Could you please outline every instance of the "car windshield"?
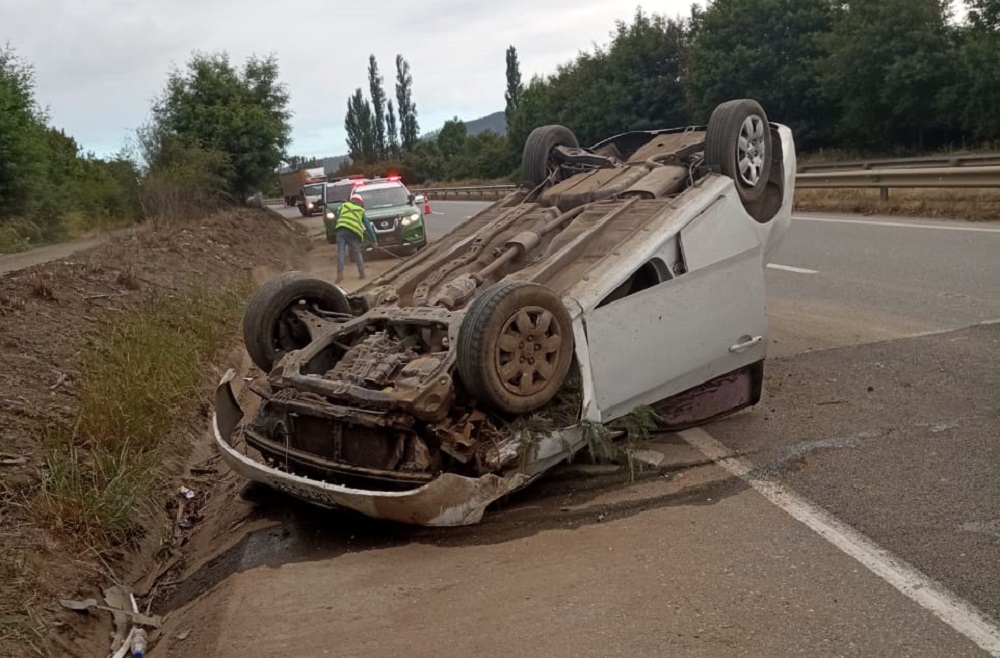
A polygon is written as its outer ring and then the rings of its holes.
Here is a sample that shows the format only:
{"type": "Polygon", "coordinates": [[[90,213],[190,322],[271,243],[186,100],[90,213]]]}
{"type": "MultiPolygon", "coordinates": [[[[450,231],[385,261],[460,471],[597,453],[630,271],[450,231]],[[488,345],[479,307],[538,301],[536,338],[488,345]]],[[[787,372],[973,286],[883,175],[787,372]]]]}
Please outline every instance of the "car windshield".
{"type": "Polygon", "coordinates": [[[321,196],[323,192],[323,184],[318,184],[314,185],[308,185],[304,187],[304,192],[305,196],[321,196]]]}
{"type": "Polygon", "coordinates": [[[326,187],[326,202],[331,203],[340,203],[348,199],[353,189],[352,185],[346,184],[342,184],[338,185],[331,185],[326,187]]]}
{"type": "Polygon", "coordinates": [[[391,187],[370,189],[359,192],[365,202],[366,209],[373,209],[394,207],[409,204],[408,195],[404,187],[400,186],[395,186],[391,187]]]}

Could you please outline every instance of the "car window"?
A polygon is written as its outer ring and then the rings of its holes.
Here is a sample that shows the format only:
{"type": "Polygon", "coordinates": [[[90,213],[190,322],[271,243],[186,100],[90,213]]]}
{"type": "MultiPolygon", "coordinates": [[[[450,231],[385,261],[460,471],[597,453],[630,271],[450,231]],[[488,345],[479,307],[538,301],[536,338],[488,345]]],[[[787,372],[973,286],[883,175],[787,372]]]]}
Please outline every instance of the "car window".
{"type": "Polygon", "coordinates": [[[310,196],[321,196],[323,193],[323,184],[317,184],[315,185],[308,185],[304,187],[304,191],[305,195],[310,196]]]}
{"type": "Polygon", "coordinates": [[[401,186],[363,190],[360,193],[365,202],[366,209],[373,209],[394,207],[409,204],[408,195],[405,189],[401,186]]]}
{"type": "Polygon", "coordinates": [[[326,202],[339,203],[345,201],[349,198],[353,188],[351,185],[331,185],[326,188],[326,202]]]}

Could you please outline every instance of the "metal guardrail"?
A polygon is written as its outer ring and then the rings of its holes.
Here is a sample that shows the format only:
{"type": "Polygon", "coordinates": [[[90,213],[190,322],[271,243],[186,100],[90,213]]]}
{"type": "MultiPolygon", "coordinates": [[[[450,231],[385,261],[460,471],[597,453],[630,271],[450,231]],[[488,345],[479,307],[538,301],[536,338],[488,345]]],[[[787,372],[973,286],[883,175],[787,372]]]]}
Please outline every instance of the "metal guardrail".
{"type": "Polygon", "coordinates": [[[977,188],[1000,187],[1000,166],[960,166],[956,167],[892,168],[847,171],[835,171],[800,173],[796,176],[796,187],[805,189],[840,188],[977,188]]]}
{"type": "Polygon", "coordinates": [[[953,166],[949,167],[898,167],[878,169],[844,170],[798,173],[796,177],[796,189],[833,189],[860,188],[879,189],[881,202],[888,202],[890,188],[943,188],[950,189],[973,188],[1000,188],[1000,166],[953,166]]]}
{"type": "Polygon", "coordinates": [[[834,162],[823,162],[800,164],[798,168],[798,173],[809,173],[823,171],[922,168],[978,167],[987,166],[1000,166],[1000,153],[979,154],[958,154],[905,158],[861,160],[834,162]]]}
{"type": "MultiPolygon", "coordinates": [[[[976,166],[966,163],[961,165],[932,167],[912,166],[841,170],[799,172],[796,177],[796,188],[801,189],[836,189],[859,188],[880,189],[883,202],[888,199],[889,188],[1000,188],[1000,155],[992,155],[998,161],[996,165],[976,166]]],[[[468,199],[495,199],[517,190],[517,185],[495,185],[487,186],[413,189],[433,199],[443,200],[468,199]]],[[[988,156],[976,156],[986,162],[988,156]]],[[[924,162],[931,162],[932,158],[926,158],[924,162]]]]}
{"type": "Polygon", "coordinates": [[[509,185],[475,186],[465,187],[414,188],[413,193],[426,195],[430,199],[444,200],[453,199],[469,199],[498,198],[517,190],[519,186],[511,184],[509,185]]]}

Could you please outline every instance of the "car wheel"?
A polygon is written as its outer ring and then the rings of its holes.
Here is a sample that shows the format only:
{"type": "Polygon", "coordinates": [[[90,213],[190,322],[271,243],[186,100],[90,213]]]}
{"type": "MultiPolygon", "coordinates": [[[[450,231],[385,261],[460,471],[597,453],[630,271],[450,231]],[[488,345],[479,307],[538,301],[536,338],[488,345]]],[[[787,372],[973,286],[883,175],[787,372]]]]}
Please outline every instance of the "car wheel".
{"type": "Polygon", "coordinates": [[[475,399],[499,411],[512,414],[528,413],[543,407],[556,395],[568,373],[573,359],[574,342],[570,315],[562,301],[552,290],[538,284],[523,282],[503,282],[486,289],[471,305],[463,321],[458,341],[457,362],[458,373],[466,389],[475,399]]]}
{"type": "Polygon", "coordinates": [[[309,332],[291,311],[298,305],[313,304],[326,311],[351,314],[351,307],[344,293],[338,287],[303,272],[294,271],[281,274],[266,282],[251,298],[244,314],[243,333],[245,348],[256,366],[268,373],[282,355],[290,351],[304,348],[310,341],[309,332]]]}
{"type": "Polygon", "coordinates": [[[767,187],[770,171],[772,143],[768,119],[762,107],[755,100],[742,99],[727,102],[718,106],[712,114],[708,125],[705,144],[705,164],[719,166],[723,174],[733,179],[742,201],[747,203],[759,200],[767,187]]]}
{"type": "Polygon", "coordinates": [[[570,129],[560,125],[549,125],[537,128],[530,133],[525,143],[522,158],[522,171],[524,178],[534,186],[542,184],[548,177],[552,168],[551,151],[557,146],[575,148],[579,146],[577,139],[570,129]]]}

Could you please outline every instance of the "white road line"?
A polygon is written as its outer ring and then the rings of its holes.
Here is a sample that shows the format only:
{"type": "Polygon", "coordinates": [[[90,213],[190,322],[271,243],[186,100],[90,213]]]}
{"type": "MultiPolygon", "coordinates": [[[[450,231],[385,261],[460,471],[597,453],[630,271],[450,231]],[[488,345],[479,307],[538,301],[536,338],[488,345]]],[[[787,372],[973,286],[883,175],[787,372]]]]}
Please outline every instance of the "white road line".
{"type": "Polygon", "coordinates": [[[748,460],[731,456],[732,452],[705,431],[697,428],[679,433],[686,441],[733,475],[741,478],[769,501],[818,534],[841,551],[858,561],[873,573],[894,587],[907,597],[930,612],[994,657],[1000,657],[1000,627],[987,616],[902,560],[880,547],[868,538],[816,505],[775,481],[748,477],[755,468],[748,460]]]}
{"type": "Polygon", "coordinates": [[[776,264],[768,264],[766,268],[777,270],[795,273],[804,274],[818,274],[818,271],[814,270],[782,265],[776,264]]]}
{"type": "Polygon", "coordinates": [[[795,220],[799,221],[856,224],[886,227],[913,228],[948,231],[974,232],[987,233],[996,233],[1000,234],[1000,228],[960,226],[949,226],[934,224],[924,224],[904,222],[895,222],[868,220],[815,217],[810,217],[794,216],[795,220]]]}

